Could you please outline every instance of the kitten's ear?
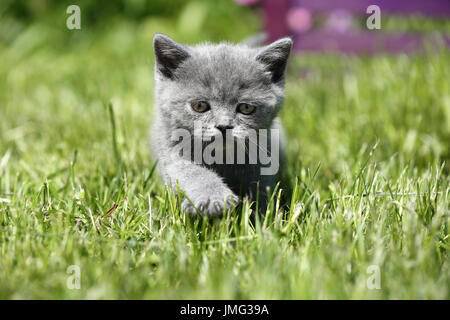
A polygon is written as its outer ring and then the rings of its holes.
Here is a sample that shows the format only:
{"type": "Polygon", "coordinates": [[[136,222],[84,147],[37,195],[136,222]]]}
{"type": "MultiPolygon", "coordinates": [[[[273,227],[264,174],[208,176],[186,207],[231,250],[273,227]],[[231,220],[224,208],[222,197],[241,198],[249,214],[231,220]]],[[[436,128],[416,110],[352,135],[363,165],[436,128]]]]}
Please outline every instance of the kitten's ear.
{"type": "Polygon", "coordinates": [[[186,59],[190,56],[188,52],[188,48],[178,43],[166,36],[162,34],[155,34],[153,43],[157,69],[162,75],[168,78],[172,78],[174,72],[179,65],[186,59]]]}
{"type": "Polygon", "coordinates": [[[272,81],[275,83],[279,81],[283,78],[287,62],[291,50],[292,44],[292,40],[287,37],[278,40],[262,48],[257,55],[256,59],[266,65],[267,70],[272,73],[272,81]]]}

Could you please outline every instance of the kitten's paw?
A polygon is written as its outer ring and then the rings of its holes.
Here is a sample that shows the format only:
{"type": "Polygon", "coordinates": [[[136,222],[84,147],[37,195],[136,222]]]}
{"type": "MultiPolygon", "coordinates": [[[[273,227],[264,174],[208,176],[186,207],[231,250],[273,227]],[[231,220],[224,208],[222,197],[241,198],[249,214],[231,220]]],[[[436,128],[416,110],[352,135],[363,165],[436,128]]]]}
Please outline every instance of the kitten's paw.
{"type": "Polygon", "coordinates": [[[182,209],[190,214],[194,214],[198,213],[210,216],[221,216],[225,210],[236,207],[239,203],[239,198],[231,192],[229,195],[225,196],[206,195],[197,199],[191,199],[191,201],[184,199],[182,203],[182,209]]]}

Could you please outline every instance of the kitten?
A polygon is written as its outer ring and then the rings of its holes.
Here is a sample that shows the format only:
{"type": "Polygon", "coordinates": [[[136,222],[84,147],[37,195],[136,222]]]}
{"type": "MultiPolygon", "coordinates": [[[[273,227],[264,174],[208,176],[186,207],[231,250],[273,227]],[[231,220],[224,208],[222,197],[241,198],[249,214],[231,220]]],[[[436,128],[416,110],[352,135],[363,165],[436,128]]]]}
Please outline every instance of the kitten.
{"type": "MultiPolygon", "coordinates": [[[[276,152],[276,157],[283,159],[283,137],[282,128],[277,116],[284,99],[284,74],[292,43],[291,38],[283,38],[267,46],[254,48],[246,44],[233,45],[228,43],[212,44],[207,43],[195,46],[181,45],[163,34],[156,34],[154,38],[155,68],[155,93],[156,107],[152,133],[152,151],[158,162],[158,172],[175,193],[182,190],[182,209],[189,213],[199,213],[209,215],[221,215],[224,210],[236,206],[239,201],[239,196],[246,196],[255,201],[259,194],[260,208],[267,204],[266,191],[276,186],[277,172],[264,173],[264,164],[249,161],[251,147],[257,145],[257,151],[276,152]],[[216,159],[223,157],[217,154],[223,151],[228,157],[228,152],[233,152],[230,157],[231,163],[214,163],[193,159],[205,150],[206,142],[218,139],[223,149],[215,147],[216,159]],[[173,138],[173,134],[181,129],[191,135],[189,142],[189,149],[196,138],[201,139],[200,149],[193,148],[192,154],[181,156],[179,141],[173,138]],[[261,129],[269,129],[267,143],[263,146],[260,140],[255,141],[249,138],[249,132],[261,129]],[[236,141],[245,141],[244,147],[246,152],[245,163],[236,163],[237,146],[236,141]],[[271,135],[277,127],[280,136],[271,135]],[[203,124],[199,131],[195,131],[198,123],[203,124]]],[[[276,161],[281,159],[270,159],[276,161]]]]}

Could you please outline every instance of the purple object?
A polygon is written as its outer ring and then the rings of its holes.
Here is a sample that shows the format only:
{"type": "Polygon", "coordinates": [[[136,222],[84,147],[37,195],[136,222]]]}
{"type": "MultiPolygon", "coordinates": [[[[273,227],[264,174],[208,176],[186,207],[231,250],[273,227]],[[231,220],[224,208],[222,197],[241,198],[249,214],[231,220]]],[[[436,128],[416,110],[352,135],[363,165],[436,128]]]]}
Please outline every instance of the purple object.
{"type": "Polygon", "coordinates": [[[265,29],[268,33],[268,37],[267,41],[271,42],[288,35],[288,29],[286,21],[286,15],[289,8],[289,0],[264,0],[263,3],[263,9],[264,17],[265,29]]]}
{"type": "MultiPolygon", "coordinates": [[[[337,51],[345,53],[363,53],[372,54],[385,51],[394,52],[408,52],[423,48],[425,38],[419,35],[403,34],[386,34],[369,31],[363,32],[355,32],[353,31],[344,33],[331,31],[313,31],[308,33],[294,36],[294,49],[302,51],[317,51],[322,52],[333,51],[337,51]]],[[[444,45],[450,46],[450,37],[444,37],[442,41],[444,45]]],[[[432,45],[438,45],[440,41],[435,41],[438,39],[428,39],[432,45]]]]}
{"type": "Polygon", "coordinates": [[[298,6],[306,8],[316,12],[325,12],[340,9],[344,9],[365,14],[367,7],[371,5],[378,5],[380,8],[382,13],[399,14],[416,14],[440,16],[446,16],[450,15],[450,0],[290,0],[290,6],[298,6]]]}
{"type": "Polygon", "coordinates": [[[354,21],[353,16],[348,10],[338,9],[339,10],[332,11],[328,17],[325,28],[329,30],[332,30],[338,32],[345,32],[351,30],[354,25],[354,21]]]}
{"type": "MultiPolygon", "coordinates": [[[[265,28],[269,36],[268,42],[290,34],[294,39],[294,49],[310,51],[338,51],[346,53],[357,53],[361,52],[370,54],[381,51],[398,52],[407,52],[424,47],[424,42],[428,39],[427,34],[387,33],[382,30],[376,30],[358,29],[351,16],[369,17],[365,10],[371,5],[379,5],[381,13],[381,20],[385,13],[396,15],[418,14],[427,16],[442,17],[450,17],[450,0],[320,0],[264,0],[263,5],[265,28]],[[309,28],[308,24],[312,26],[315,13],[328,15],[324,30],[316,30],[309,28]],[[307,24],[305,18],[305,11],[312,13],[312,18],[307,24]],[[299,8],[303,12],[298,15],[299,8]],[[299,18],[300,22],[295,20],[299,18]]],[[[450,46],[450,37],[446,36],[441,42],[445,45],[450,46]]],[[[432,44],[440,43],[433,38],[432,44]]]]}

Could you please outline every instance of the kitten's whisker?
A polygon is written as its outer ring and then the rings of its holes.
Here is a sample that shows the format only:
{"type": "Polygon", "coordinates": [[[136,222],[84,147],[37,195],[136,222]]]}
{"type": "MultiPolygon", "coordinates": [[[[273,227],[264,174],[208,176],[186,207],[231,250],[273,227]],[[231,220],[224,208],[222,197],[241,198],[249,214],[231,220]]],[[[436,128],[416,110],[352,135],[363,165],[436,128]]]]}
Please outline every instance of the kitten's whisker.
{"type": "Polygon", "coordinates": [[[244,151],[246,155],[249,155],[249,149],[247,145],[245,137],[244,139],[241,138],[241,137],[234,135],[232,136],[235,137],[238,143],[243,140],[245,142],[243,143],[244,147],[244,151]]]}
{"type": "Polygon", "coordinates": [[[248,137],[249,142],[254,144],[255,145],[260,149],[265,152],[266,152],[266,153],[269,157],[271,156],[271,152],[270,152],[265,148],[262,146],[261,146],[256,142],[250,139],[252,138],[248,137]]]}

